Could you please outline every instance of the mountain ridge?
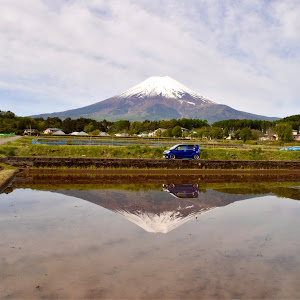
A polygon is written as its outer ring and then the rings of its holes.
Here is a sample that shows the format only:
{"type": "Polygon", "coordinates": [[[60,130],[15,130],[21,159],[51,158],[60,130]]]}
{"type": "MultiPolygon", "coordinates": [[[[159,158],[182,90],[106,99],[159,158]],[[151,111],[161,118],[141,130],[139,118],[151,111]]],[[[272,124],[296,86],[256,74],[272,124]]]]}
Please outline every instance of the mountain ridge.
{"type": "Polygon", "coordinates": [[[125,91],[121,94],[93,104],[79,108],[60,112],[49,113],[31,116],[38,117],[48,118],[46,117],[75,118],[84,117],[99,120],[105,119],[111,121],[116,121],[121,119],[125,119],[130,121],[157,120],[163,120],[185,118],[201,119],[206,120],[210,123],[227,119],[252,119],[273,121],[280,118],[258,115],[236,110],[224,104],[220,104],[212,100],[208,99],[186,87],[182,84],[168,76],[163,77],[151,77],[139,84],[125,91]]]}

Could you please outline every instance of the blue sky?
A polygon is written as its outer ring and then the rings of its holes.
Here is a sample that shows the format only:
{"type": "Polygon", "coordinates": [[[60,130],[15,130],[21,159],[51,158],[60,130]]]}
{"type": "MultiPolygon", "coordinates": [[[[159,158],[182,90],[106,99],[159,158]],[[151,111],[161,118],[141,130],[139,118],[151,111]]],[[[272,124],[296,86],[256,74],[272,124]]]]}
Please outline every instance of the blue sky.
{"type": "Polygon", "coordinates": [[[169,76],[209,99],[232,107],[236,109],[258,114],[282,117],[300,113],[300,17],[300,0],[273,1],[253,0],[249,1],[203,0],[138,0],[134,1],[78,0],[61,1],[55,0],[1,0],[0,8],[0,110],[10,110],[22,116],[77,108],[107,99],[126,90],[151,76],[169,76]]]}

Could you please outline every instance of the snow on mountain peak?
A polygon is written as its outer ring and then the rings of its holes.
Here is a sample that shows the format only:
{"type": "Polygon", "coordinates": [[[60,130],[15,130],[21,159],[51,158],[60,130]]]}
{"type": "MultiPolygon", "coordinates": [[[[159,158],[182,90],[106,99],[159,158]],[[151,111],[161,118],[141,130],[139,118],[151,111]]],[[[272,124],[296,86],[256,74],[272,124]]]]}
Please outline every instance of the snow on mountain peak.
{"type": "MultiPolygon", "coordinates": [[[[181,99],[188,95],[193,98],[199,99],[205,103],[215,103],[215,102],[205,98],[172,78],[168,76],[163,77],[155,76],[149,78],[137,85],[133,87],[122,93],[119,97],[120,98],[136,97],[141,98],[149,97],[162,96],[166,98],[172,98],[180,100],[181,99]]],[[[185,101],[191,104],[195,105],[196,104],[189,101],[185,101]]]]}
{"type": "MultiPolygon", "coordinates": [[[[216,207],[207,207],[209,208],[204,208],[195,211],[191,213],[184,217],[180,211],[164,211],[158,214],[157,213],[149,212],[138,211],[132,212],[126,210],[118,209],[115,211],[117,212],[128,220],[132,222],[145,230],[145,231],[153,233],[167,233],[182,225],[190,220],[196,216],[215,208],[216,207]]],[[[186,207],[184,208],[187,209],[194,206],[186,207]]]]}

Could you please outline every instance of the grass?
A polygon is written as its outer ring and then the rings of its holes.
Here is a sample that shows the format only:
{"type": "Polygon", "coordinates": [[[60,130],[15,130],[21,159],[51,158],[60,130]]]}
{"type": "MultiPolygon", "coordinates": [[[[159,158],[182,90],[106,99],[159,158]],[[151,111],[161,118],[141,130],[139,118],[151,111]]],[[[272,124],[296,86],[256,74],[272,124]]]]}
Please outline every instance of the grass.
{"type": "Polygon", "coordinates": [[[2,186],[2,185],[14,175],[17,169],[11,166],[4,164],[0,164],[0,191],[2,186]]]}
{"type": "MultiPolygon", "coordinates": [[[[31,137],[25,137],[16,141],[8,142],[7,144],[0,146],[0,156],[32,156],[55,157],[76,157],[99,158],[130,158],[153,159],[162,159],[163,150],[168,149],[168,146],[151,146],[147,144],[133,144],[125,146],[114,146],[110,145],[96,146],[69,146],[41,145],[43,144],[31,145],[31,137]]],[[[278,151],[279,147],[272,146],[271,148],[263,148],[263,146],[247,146],[245,149],[242,144],[240,148],[226,148],[225,143],[222,148],[220,147],[209,146],[206,148],[201,148],[200,159],[217,160],[272,160],[295,161],[300,161],[300,153],[296,151],[278,151]]]]}

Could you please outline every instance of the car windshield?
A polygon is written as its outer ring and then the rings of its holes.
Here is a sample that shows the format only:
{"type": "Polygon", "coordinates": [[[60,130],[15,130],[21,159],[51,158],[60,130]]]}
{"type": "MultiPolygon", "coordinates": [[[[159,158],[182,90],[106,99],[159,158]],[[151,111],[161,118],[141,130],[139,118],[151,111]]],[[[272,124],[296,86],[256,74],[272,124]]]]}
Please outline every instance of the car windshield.
{"type": "Polygon", "coordinates": [[[178,144],[173,146],[168,150],[173,150],[178,146],[180,145],[178,144]]]}

